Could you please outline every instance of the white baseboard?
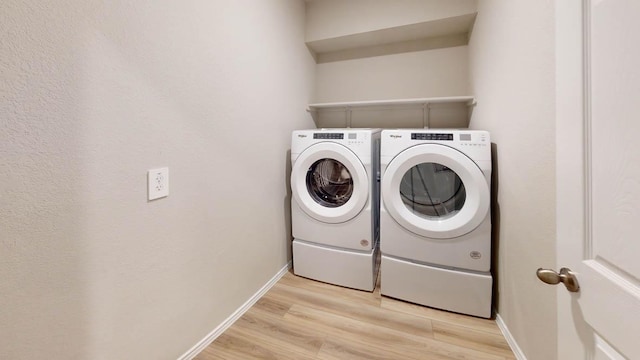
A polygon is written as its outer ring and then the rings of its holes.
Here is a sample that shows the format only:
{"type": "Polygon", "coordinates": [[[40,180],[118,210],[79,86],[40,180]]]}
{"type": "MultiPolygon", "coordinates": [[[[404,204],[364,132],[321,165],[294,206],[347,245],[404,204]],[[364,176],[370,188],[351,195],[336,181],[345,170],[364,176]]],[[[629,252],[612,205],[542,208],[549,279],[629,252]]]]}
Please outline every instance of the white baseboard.
{"type": "Polygon", "coordinates": [[[247,311],[272,287],[277,283],[277,281],[287,273],[291,266],[291,262],[289,262],[260,289],[239,308],[206,336],[183,355],[178,358],[178,360],[191,360],[209,345],[226,330],[247,311]]]}
{"type": "Polygon", "coordinates": [[[526,357],[520,348],[501,317],[499,314],[496,314],[496,319],[495,321],[513,352],[517,360],[527,360],[526,357]]]}

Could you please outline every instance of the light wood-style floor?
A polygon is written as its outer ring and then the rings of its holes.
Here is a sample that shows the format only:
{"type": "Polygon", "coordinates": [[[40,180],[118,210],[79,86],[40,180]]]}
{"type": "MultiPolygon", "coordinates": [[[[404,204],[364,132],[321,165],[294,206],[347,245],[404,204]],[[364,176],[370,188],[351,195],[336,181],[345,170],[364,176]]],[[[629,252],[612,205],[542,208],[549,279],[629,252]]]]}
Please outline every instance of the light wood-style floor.
{"type": "Polygon", "coordinates": [[[373,293],[349,289],[298,277],[289,272],[248,311],[225,332],[197,356],[196,360],[231,359],[368,359],[467,359],[472,360],[493,359],[516,359],[494,321],[476,318],[428,308],[380,296],[379,285],[373,293]]]}

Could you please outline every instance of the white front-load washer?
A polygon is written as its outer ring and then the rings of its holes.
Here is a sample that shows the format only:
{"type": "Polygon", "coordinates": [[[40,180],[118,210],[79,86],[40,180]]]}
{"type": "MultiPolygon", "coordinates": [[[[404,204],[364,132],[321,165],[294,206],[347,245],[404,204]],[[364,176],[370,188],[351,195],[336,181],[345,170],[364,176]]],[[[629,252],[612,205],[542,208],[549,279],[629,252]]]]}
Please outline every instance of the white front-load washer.
{"type": "Polygon", "coordinates": [[[380,220],[381,266],[381,294],[388,296],[436,308],[487,318],[491,317],[492,288],[491,261],[491,145],[489,133],[485,131],[432,129],[382,130],[381,141],[381,192],[382,200],[380,220]]]}
{"type": "Polygon", "coordinates": [[[296,275],[360,290],[373,291],[378,270],[377,262],[379,231],[379,165],[380,129],[315,129],[294,131],[292,135],[291,154],[292,167],[291,178],[292,200],[293,268],[296,275]]]}

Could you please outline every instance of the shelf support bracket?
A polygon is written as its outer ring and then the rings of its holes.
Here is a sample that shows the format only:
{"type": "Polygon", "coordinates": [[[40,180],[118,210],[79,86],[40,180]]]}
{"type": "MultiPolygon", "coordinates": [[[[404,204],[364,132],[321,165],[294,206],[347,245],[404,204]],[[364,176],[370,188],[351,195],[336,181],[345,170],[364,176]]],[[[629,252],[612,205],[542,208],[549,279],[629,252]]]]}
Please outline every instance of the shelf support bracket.
{"type": "Polygon", "coordinates": [[[423,106],[423,126],[426,130],[427,129],[430,127],[430,110],[431,108],[430,103],[424,103],[423,106]]]}
{"type": "Polygon", "coordinates": [[[351,128],[352,116],[352,108],[349,106],[347,106],[346,108],[345,106],[346,124],[346,128],[351,128]]]}

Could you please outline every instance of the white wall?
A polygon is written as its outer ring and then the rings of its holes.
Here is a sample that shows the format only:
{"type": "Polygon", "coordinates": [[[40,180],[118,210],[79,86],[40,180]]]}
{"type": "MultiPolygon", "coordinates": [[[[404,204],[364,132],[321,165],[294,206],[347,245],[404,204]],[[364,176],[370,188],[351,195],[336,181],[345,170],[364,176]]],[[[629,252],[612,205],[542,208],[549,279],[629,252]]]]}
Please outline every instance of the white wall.
{"type": "MultiPolygon", "coordinates": [[[[469,91],[468,78],[468,55],[466,45],[448,48],[395,54],[321,63],[317,65],[315,93],[315,102],[349,101],[467,95],[469,91]]],[[[306,40],[311,41],[372,31],[473,13],[476,8],[476,0],[374,0],[307,0],[306,21],[306,40]]]]}
{"type": "Polygon", "coordinates": [[[555,244],[555,103],[554,2],[549,0],[535,2],[522,0],[513,1],[481,0],[478,7],[478,15],[469,46],[469,57],[472,94],[476,96],[478,104],[474,109],[470,127],[489,130],[496,148],[495,171],[497,178],[497,215],[500,222],[493,222],[498,231],[498,311],[528,360],[556,359],[557,340],[556,317],[556,288],[541,283],[534,274],[538,267],[555,268],[556,261],[555,244]]]}
{"type": "Polygon", "coordinates": [[[400,26],[451,17],[474,12],[476,8],[477,0],[351,0],[347,1],[341,0],[307,0],[307,14],[306,41],[312,41],[337,37],[387,28],[400,26]]]}
{"type": "Polygon", "coordinates": [[[317,64],[316,71],[315,102],[331,102],[388,99],[414,98],[469,95],[468,58],[468,46],[463,46],[456,47],[398,54],[317,64]]]}
{"type": "Polygon", "coordinates": [[[280,270],[290,258],[288,180],[290,131],[314,126],[305,109],[313,90],[314,62],[304,44],[304,3],[296,0],[244,0],[134,2],[5,0],[0,5],[0,223],[0,359],[176,359],[210,332],[280,270]],[[170,197],[150,202],[146,201],[146,170],[162,166],[170,167],[170,197]]]}

